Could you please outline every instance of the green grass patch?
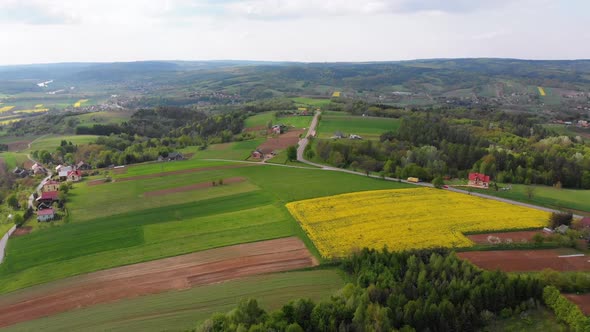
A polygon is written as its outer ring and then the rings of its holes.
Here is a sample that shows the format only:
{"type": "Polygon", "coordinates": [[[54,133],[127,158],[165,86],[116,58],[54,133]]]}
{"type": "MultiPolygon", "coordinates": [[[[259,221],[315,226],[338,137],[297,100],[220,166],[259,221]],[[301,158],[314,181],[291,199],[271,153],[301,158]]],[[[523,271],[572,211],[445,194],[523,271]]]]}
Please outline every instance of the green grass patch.
{"type": "MultiPolygon", "coordinates": [[[[534,188],[533,197],[529,199],[526,191],[527,185],[512,184],[512,189],[505,191],[483,190],[473,189],[475,191],[495,196],[509,199],[557,209],[565,208],[583,211],[590,212],[590,190],[564,189],[557,189],[553,187],[537,185],[534,188]]],[[[506,184],[497,184],[500,188],[510,186],[506,184]]]]}
{"type": "Polygon", "coordinates": [[[240,299],[256,298],[264,309],[271,310],[277,309],[289,301],[303,297],[310,298],[317,301],[328,297],[343,286],[343,282],[336,269],[280,273],[246,278],[218,284],[207,285],[181,291],[175,291],[140,297],[68,312],[15,325],[6,329],[6,331],[107,331],[182,331],[192,329],[215,313],[220,312],[224,313],[233,309],[240,299]]]}
{"type": "Polygon", "coordinates": [[[131,113],[121,112],[101,111],[97,112],[87,113],[80,115],[72,117],[79,121],[78,126],[91,127],[96,124],[100,124],[104,125],[109,124],[120,124],[126,121],[130,118],[131,113]]]}
{"type": "Polygon", "coordinates": [[[0,159],[2,159],[6,165],[8,170],[8,171],[12,171],[15,167],[19,166],[19,167],[23,165],[24,162],[28,160],[27,155],[22,153],[14,152],[3,152],[1,153],[0,154],[0,159]]]}
{"type": "Polygon", "coordinates": [[[343,116],[339,115],[335,116],[331,115],[322,115],[322,117],[317,130],[319,138],[330,138],[337,132],[341,132],[347,135],[354,134],[359,135],[366,139],[378,139],[381,134],[388,131],[397,131],[401,123],[399,119],[352,116],[343,116]]]}
{"type": "Polygon", "coordinates": [[[294,98],[291,98],[295,103],[300,104],[305,106],[324,107],[331,103],[331,99],[319,98],[298,97],[294,98]]]}
{"type": "Polygon", "coordinates": [[[73,144],[78,145],[88,144],[94,142],[99,137],[94,135],[71,135],[69,136],[48,136],[40,138],[32,143],[30,150],[42,150],[53,151],[60,146],[62,139],[73,144]]]}
{"type": "Polygon", "coordinates": [[[265,112],[254,115],[247,118],[244,123],[244,128],[249,128],[262,126],[266,127],[269,121],[275,122],[276,120],[276,112],[272,111],[270,112],[265,112]]]}
{"type": "Polygon", "coordinates": [[[194,159],[189,160],[169,162],[155,162],[132,165],[126,167],[125,173],[113,175],[116,178],[123,178],[135,176],[146,175],[160,173],[202,168],[209,167],[213,167],[232,164],[231,162],[217,161],[207,161],[199,160],[192,158],[194,159]]]}
{"type": "Polygon", "coordinates": [[[538,308],[540,309],[526,311],[526,314],[521,317],[520,315],[515,315],[509,318],[504,319],[498,318],[490,324],[482,329],[482,331],[489,332],[518,331],[551,331],[555,332],[564,331],[569,331],[569,328],[565,325],[558,322],[554,314],[549,310],[545,308],[538,308]]]}
{"type": "Polygon", "coordinates": [[[300,129],[306,128],[307,129],[311,123],[313,116],[286,116],[282,117],[278,117],[276,121],[277,123],[281,123],[285,125],[294,127],[300,129]]]}

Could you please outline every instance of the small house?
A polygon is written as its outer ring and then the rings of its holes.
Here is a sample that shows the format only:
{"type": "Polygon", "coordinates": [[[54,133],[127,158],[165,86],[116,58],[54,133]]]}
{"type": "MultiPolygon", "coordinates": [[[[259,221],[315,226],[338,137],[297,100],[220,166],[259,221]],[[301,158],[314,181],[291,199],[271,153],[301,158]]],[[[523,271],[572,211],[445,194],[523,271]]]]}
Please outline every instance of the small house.
{"type": "Polygon", "coordinates": [[[363,138],[360,135],[352,134],[349,137],[349,139],[357,140],[361,140],[363,138]]]}
{"type": "Polygon", "coordinates": [[[172,152],[170,153],[169,154],[167,160],[170,161],[184,160],[184,156],[179,152],[172,152]]]}
{"type": "Polygon", "coordinates": [[[67,181],[73,182],[77,182],[81,181],[82,177],[82,175],[81,171],[77,170],[76,170],[68,172],[66,179],[67,177],[67,181]]]}
{"type": "Polygon", "coordinates": [[[46,192],[57,191],[59,190],[60,183],[56,181],[52,180],[46,181],[42,188],[42,192],[46,192]]]}
{"type": "Polygon", "coordinates": [[[59,200],[58,195],[59,195],[58,191],[50,191],[46,192],[42,192],[41,195],[35,200],[38,202],[53,203],[51,202],[57,201],[59,200]]]}
{"type": "Polygon", "coordinates": [[[29,175],[28,171],[26,169],[22,169],[18,167],[17,167],[12,171],[14,172],[12,173],[21,178],[23,178],[29,175]]]}
{"type": "Polygon", "coordinates": [[[31,168],[32,173],[36,175],[39,174],[45,174],[46,172],[45,168],[37,163],[35,163],[31,168]]]}
{"type": "Polygon", "coordinates": [[[62,181],[66,181],[67,179],[68,174],[73,170],[73,167],[71,166],[67,166],[59,165],[61,166],[58,172],[59,180],[62,181]]]}
{"type": "Polygon", "coordinates": [[[81,170],[90,170],[92,167],[88,164],[83,161],[81,161],[76,164],[76,169],[81,170]]]}
{"type": "Polygon", "coordinates": [[[272,125],[271,130],[272,134],[281,134],[285,132],[287,128],[287,126],[282,124],[272,125]]]}
{"type": "Polygon", "coordinates": [[[55,213],[54,209],[50,208],[46,209],[40,210],[37,211],[37,218],[38,222],[47,222],[53,220],[55,217],[55,213]]]}
{"type": "Polygon", "coordinates": [[[469,173],[468,182],[468,186],[476,187],[481,188],[486,188],[486,190],[489,186],[490,180],[490,176],[484,175],[486,174],[474,173],[469,173]]]}
{"type": "Polygon", "coordinates": [[[262,159],[263,157],[263,155],[261,151],[257,149],[258,150],[253,151],[251,155],[252,158],[255,159],[262,159]]]}

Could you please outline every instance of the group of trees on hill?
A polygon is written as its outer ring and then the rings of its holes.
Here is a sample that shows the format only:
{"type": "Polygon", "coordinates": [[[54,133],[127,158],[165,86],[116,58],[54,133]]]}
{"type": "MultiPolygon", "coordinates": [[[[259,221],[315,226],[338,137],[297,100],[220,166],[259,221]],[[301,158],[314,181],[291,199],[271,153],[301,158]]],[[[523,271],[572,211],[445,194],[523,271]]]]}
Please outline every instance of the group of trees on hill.
{"type": "Polygon", "coordinates": [[[542,285],[537,279],[520,276],[512,278],[501,272],[482,271],[445,250],[430,250],[395,253],[387,250],[381,251],[364,249],[342,262],[342,267],[352,281],[329,299],[316,303],[308,299],[299,299],[286,304],[279,310],[269,313],[261,309],[255,300],[244,300],[232,311],[226,314],[216,314],[199,327],[198,331],[394,331],[476,331],[497,316],[509,316],[537,306],[542,297],[542,285]]]}
{"type": "Polygon", "coordinates": [[[379,142],[365,141],[361,142],[334,140],[318,140],[315,146],[315,155],[323,161],[338,167],[360,168],[366,171],[381,172],[388,176],[407,177],[412,176],[428,181],[438,176],[465,177],[467,173],[472,171],[491,175],[496,182],[553,185],[557,183],[565,187],[590,189],[590,154],[582,142],[566,136],[555,136],[539,125],[534,120],[522,115],[466,112],[446,110],[442,112],[413,112],[402,117],[400,128],[395,132],[391,131],[382,134],[379,142]]]}

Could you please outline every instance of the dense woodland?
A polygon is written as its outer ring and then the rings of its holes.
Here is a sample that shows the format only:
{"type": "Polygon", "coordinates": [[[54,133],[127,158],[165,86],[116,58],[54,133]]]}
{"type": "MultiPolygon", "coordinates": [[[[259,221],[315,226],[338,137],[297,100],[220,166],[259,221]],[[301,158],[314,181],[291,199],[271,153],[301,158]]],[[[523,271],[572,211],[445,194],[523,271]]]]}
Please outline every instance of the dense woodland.
{"type": "Polygon", "coordinates": [[[482,271],[445,250],[431,250],[395,253],[365,249],[342,261],[342,267],[351,282],[328,300],[315,303],[307,299],[299,299],[286,304],[279,310],[269,313],[261,309],[255,300],[244,300],[232,311],[226,314],[216,314],[199,327],[198,331],[390,331],[476,331],[496,317],[507,317],[537,307],[543,295],[543,287],[538,279],[519,276],[512,278],[501,272],[482,271]]]}

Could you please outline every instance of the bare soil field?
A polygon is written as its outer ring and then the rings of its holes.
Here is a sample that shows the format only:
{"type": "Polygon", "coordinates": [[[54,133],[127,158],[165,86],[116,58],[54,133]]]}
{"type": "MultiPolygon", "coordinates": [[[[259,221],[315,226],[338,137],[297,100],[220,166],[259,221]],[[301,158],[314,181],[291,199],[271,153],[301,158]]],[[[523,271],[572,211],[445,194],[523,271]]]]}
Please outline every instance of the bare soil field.
{"type": "Polygon", "coordinates": [[[305,132],[304,130],[291,130],[286,133],[275,137],[273,137],[268,139],[257,148],[264,151],[264,150],[271,151],[285,149],[290,146],[296,145],[299,141],[299,136],[305,132]]]}
{"type": "Polygon", "coordinates": [[[232,165],[228,165],[209,167],[182,170],[166,172],[156,173],[129,177],[116,179],[113,181],[119,182],[140,180],[168,176],[173,175],[194,173],[215,170],[238,168],[246,167],[257,166],[256,164],[234,164],[232,165]]]}
{"type": "MultiPolygon", "coordinates": [[[[203,182],[190,185],[172,188],[154,191],[146,192],[144,194],[145,197],[149,197],[166,195],[175,193],[184,192],[202,189],[213,187],[213,182],[203,182]]],[[[234,177],[232,178],[223,179],[223,185],[242,182],[246,179],[242,177],[234,177]]]]}
{"type": "Polygon", "coordinates": [[[184,289],[200,285],[215,283],[252,275],[291,270],[314,266],[318,264],[300,239],[292,237],[212,249],[195,253],[110,269],[70,278],[0,296],[0,328],[17,323],[92,305],[166,291],[184,289]]]}
{"type": "Polygon", "coordinates": [[[32,142],[31,140],[25,140],[21,141],[11,142],[6,144],[8,147],[8,151],[12,152],[16,151],[20,151],[28,148],[28,144],[32,142]]]}
{"type": "Polygon", "coordinates": [[[578,306],[582,311],[585,315],[590,315],[590,294],[583,294],[579,295],[575,294],[563,294],[563,295],[578,306]]]}
{"type": "Polygon", "coordinates": [[[97,179],[95,180],[91,180],[86,182],[87,186],[93,186],[103,184],[107,182],[107,180],[105,179],[97,179]]]}
{"type": "Polygon", "coordinates": [[[267,131],[267,127],[264,125],[260,125],[258,126],[257,126],[246,128],[242,131],[247,132],[263,131],[267,131]]]}
{"type": "Polygon", "coordinates": [[[23,236],[24,235],[28,234],[32,231],[32,227],[31,226],[28,226],[24,227],[18,228],[12,233],[11,237],[23,236]]]}
{"type": "Polygon", "coordinates": [[[547,268],[559,271],[590,271],[590,256],[566,257],[559,257],[559,256],[573,253],[561,250],[553,249],[547,250],[508,250],[462,252],[457,254],[460,258],[468,260],[479,267],[484,269],[491,270],[499,269],[505,272],[513,272],[540,271],[547,268]]]}
{"type": "Polygon", "coordinates": [[[500,240],[502,243],[524,243],[533,242],[533,236],[536,234],[547,235],[541,231],[518,231],[516,232],[511,232],[489,233],[482,234],[466,235],[469,239],[477,244],[498,244],[500,240]]]}

